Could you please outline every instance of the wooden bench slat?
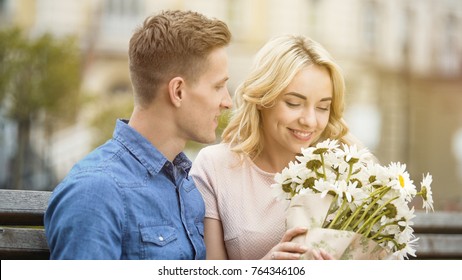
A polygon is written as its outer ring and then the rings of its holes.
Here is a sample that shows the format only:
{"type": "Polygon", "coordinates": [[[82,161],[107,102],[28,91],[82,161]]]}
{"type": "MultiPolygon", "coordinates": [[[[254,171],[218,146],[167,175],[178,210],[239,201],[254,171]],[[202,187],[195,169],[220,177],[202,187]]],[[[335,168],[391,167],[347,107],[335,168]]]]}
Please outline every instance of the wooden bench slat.
{"type": "Polygon", "coordinates": [[[51,191],[36,191],[4,190],[0,190],[0,225],[43,225],[43,215],[47,207],[49,198],[51,195],[51,191]]]}
{"type": "Polygon", "coordinates": [[[433,212],[427,213],[420,211],[416,212],[416,216],[414,219],[414,223],[413,228],[416,233],[437,233],[458,234],[462,234],[462,212],[433,212]]]}
{"type": "Polygon", "coordinates": [[[451,259],[462,259],[462,235],[450,234],[415,234],[419,239],[417,242],[416,254],[418,259],[438,259],[442,258],[451,259]]]}
{"type": "Polygon", "coordinates": [[[0,227],[0,259],[49,259],[49,251],[45,235],[44,229],[24,228],[12,228],[0,227]]]}

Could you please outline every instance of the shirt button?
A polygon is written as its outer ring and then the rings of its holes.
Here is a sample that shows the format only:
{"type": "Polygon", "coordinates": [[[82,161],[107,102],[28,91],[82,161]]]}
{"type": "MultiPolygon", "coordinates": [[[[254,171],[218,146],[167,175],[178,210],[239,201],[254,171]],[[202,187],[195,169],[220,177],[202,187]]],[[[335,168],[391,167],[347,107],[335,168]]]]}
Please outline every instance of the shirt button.
{"type": "Polygon", "coordinates": [[[163,236],[159,236],[158,238],[160,241],[164,241],[164,240],[163,236]]]}

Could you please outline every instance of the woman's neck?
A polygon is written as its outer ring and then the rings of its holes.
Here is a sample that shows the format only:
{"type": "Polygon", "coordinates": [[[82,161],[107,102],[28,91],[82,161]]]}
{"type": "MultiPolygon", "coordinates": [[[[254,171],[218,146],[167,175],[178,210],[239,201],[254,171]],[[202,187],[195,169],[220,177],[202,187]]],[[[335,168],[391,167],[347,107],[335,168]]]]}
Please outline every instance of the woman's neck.
{"type": "Polygon", "coordinates": [[[274,153],[263,151],[252,161],[262,170],[269,173],[276,173],[281,172],[284,168],[288,166],[289,162],[295,160],[295,154],[288,154],[274,153]]]}

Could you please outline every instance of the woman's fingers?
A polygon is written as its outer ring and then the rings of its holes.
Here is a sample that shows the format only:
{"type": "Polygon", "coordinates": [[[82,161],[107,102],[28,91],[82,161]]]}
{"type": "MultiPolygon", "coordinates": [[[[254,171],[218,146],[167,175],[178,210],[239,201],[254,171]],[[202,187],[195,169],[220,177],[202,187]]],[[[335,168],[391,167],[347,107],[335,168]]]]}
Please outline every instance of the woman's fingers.
{"type": "Polygon", "coordinates": [[[283,242],[287,242],[291,241],[294,237],[298,236],[298,235],[307,233],[308,229],[305,227],[296,227],[288,230],[287,230],[282,238],[281,243],[283,242]]]}
{"type": "Polygon", "coordinates": [[[276,250],[282,252],[286,252],[301,253],[302,254],[306,252],[308,249],[305,245],[292,242],[284,242],[278,245],[278,250],[276,250]]]}
{"type": "Polygon", "coordinates": [[[271,253],[271,259],[274,260],[299,260],[302,255],[303,254],[297,253],[292,253],[277,251],[275,251],[271,253]]]}
{"type": "Polygon", "coordinates": [[[325,251],[326,250],[320,249],[319,250],[320,256],[321,256],[323,260],[334,260],[334,257],[330,254],[325,251]]]}
{"type": "Polygon", "coordinates": [[[307,234],[308,230],[306,227],[295,227],[287,230],[282,238],[280,243],[275,246],[263,259],[280,260],[293,260],[300,259],[305,253],[305,256],[311,256],[310,260],[311,259],[320,260],[334,260],[333,256],[328,253],[322,249],[310,249],[305,245],[293,242],[290,242],[293,238],[299,235],[303,234],[307,234]]]}
{"type": "Polygon", "coordinates": [[[334,260],[333,256],[328,253],[325,250],[321,249],[312,249],[308,251],[306,255],[309,258],[307,259],[322,260],[334,260]],[[309,257],[311,254],[312,258],[309,257]]]}
{"type": "Polygon", "coordinates": [[[270,253],[270,259],[277,260],[295,260],[300,259],[300,258],[308,249],[305,245],[292,242],[283,242],[276,245],[270,253]]]}

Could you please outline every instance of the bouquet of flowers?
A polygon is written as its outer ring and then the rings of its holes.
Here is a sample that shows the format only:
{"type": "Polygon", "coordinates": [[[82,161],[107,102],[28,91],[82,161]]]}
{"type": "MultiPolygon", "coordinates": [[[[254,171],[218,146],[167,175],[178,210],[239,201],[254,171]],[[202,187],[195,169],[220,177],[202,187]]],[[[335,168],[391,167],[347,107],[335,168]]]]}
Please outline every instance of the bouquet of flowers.
{"type": "Polygon", "coordinates": [[[286,227],[305,226],[309,228],[308,235],[299,237],[293,241],[303,243],[313,248],[322,248],[338,259],[377,259],[392,258],[403,259],[409,255],[415,256],[415,244],[417,240],[413,234],[414,208],[408,205],[417,196],[422,196],[424,209],[433,211],[433,203],[431,187],[432,175],[424,175],[418,192],[406,169],[406,165],[392,162],[387,167],[377,163],[371,153],[366,149],[359,149],[354,145],[350,146],[343,144],[341,148],[337,141],[329,139],[312,147],[303,149],[300,156],[280,173],[275,176],[276,183],[272,187],[278,198],[291,200],[286,219],[286,227]]]}

